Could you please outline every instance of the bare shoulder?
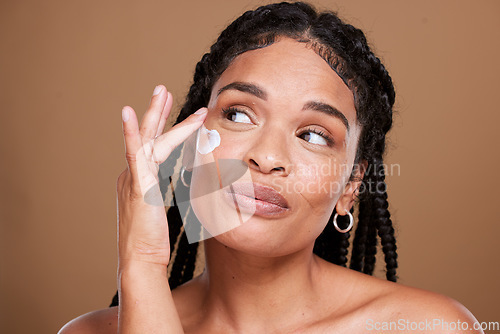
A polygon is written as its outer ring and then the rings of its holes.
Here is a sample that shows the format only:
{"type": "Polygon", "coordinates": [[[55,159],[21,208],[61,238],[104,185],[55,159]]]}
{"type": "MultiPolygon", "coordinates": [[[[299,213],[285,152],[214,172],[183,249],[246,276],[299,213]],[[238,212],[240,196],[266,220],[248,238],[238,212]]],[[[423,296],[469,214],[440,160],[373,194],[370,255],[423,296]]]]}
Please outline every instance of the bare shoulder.
{"type": "MultiPolygon", "coordinates": [[[[327,316],[327,326],[345,326],[352,333],[399,333],[403,332],[430,333],[484,333],[478,327],[477,320],[467,308],[454,299],[441,294],[392,282],[371,276],[349,269],[336,266],[329,269],[330,275],[329,280],[342,282],[342,289],[349,292],[345,295],[347,302],[343,307],[344,312],[340,313],[337,311],[327,316]]],[[[329,300],[333,300],[332,296],[340,294],[332,287],[329,300]]]]}
{"type": "Polygon", "coordinates": [[[410,287],[403,285],[398,285],[397,289],[385,297],[380,299],[381,303],[397,305],[393,310],[393,319],[404,319],[416,326],[416,324],[422,324],[423,329],[422,333],[484,333],[480,330],[474,330],[477,324],[477,320],[467,308],[459,302],[452,298],[441,294],[421,289],[410,287]]]}
{"type": "Polygon", "coordinates": [[[477,320],[467,308],[456,300],[445,295],[421,289],[382,280],[377,278],[369,277],[371,284],[382,292],[374,295],[372,300],[366,304],[367,309],[372,310],[371,314],[378,315],[367,319],[366,325],[371,324],[371,329],[392,333],[404,331],[416,331],[420,333],[484,333],[479,329],[474,329],[477,324],[477,320]]]}
{"type": "Polygon", "coordinates": [[[118,321],[118,307],[113,307],[90,312],[80,316],[72,320],[62,327],[58,334],[100,334],[117,333],[118,321]]]}

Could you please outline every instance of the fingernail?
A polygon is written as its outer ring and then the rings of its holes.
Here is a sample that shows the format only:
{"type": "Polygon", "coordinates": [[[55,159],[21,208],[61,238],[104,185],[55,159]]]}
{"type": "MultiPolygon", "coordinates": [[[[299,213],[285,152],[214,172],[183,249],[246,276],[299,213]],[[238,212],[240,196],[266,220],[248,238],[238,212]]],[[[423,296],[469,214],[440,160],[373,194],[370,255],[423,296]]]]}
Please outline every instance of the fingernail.
{"type": "Polygon", "coordinates": [[[161,91],[162,89],[162,87],[158,85],[159,86],[156,86],[154,90],[153,95],[154,96],[158,95],[161,91]]]}
{"type": "Polygon", "coordinates": [[[200,109],[193,114],[202,115],[206,113],[207,113],[208,109],[207,108],[204,108],[200,109]]]}
{"type": "Polygon", "coordinates": [[[127,108],[125,106],[122,110],[122,118],[124,122],[127,122],[129,118],[129,112],[127,108]]]}

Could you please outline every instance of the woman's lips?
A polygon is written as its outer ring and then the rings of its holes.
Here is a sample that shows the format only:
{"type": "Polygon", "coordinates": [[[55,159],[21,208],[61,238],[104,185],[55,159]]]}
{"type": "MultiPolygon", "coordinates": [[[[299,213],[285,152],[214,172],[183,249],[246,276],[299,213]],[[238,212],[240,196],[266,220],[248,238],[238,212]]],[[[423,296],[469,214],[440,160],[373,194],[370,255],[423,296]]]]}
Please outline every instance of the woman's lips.
{"type": "Polygon", "coordinates": [[[274,189],[270,187],[255,183],[235,183],[224,189],[224,199],[234,208],[246,212],[265,217],[270,216],[274,216],[286,214],[290,211],[289,205],[286,199],[274,189]]]}

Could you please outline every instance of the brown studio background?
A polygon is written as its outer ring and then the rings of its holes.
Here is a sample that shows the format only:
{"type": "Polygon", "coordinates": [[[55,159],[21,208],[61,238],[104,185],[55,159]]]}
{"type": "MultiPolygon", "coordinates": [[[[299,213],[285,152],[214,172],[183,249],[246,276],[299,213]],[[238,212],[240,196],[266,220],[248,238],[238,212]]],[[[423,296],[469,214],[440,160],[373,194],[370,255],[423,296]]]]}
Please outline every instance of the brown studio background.
{"type": "MultiPolygon", "coordinates": [[[[173,93],[177,107],[181,104],[191,81],[194,66],[224,26],[244,11],[265,2],[259,1],[85,1],[4,1],[0,2],[0,104],[1,108],[0,221],[0,333],[54,333],[67,321],[83,313],[107,306],[116,288],[116,218],[115,181],[125,166],[120,116],[121,107],[129,103],[142,115],[155,85],[163,82],[173,93]]],[[[480,321],[499,321],[500,269],[498,264],[500,223],[497,168],[499,163],[498,98],[500,5],[498,1],[339,1],[312,1],[317,7],[337,10],[345,20],[363,29],[390,71],[396,86],[398,114],[390,138],[387,164],[399,164],[401,173],[388,177],[390,206],[398,233],[401,283],[446,294],[466,305],[480,321]]]]}

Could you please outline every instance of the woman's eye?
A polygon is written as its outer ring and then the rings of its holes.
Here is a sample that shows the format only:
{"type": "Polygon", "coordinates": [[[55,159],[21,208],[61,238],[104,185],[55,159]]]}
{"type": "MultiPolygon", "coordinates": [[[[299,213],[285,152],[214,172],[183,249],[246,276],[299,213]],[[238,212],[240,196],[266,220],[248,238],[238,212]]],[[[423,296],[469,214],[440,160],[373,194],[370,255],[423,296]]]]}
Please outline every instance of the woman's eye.
{"type": "Polygon", "coordinates": [[[320,131],[312,130],[308,130],[304,132],[299,136],[299,137],[306,141],[310,143],[324,146],[328,146],[332,144],[332,139],[327,136],[327,135],[320,131]]]}
{"type": "Polygon", "coordinates": [[[234,122],[241,123],[247,123],[251,124],[252,122],[245,112],[243,112],[233,108],[223,110],[224,114],[225,113],[227,119],[234,122]]]}

